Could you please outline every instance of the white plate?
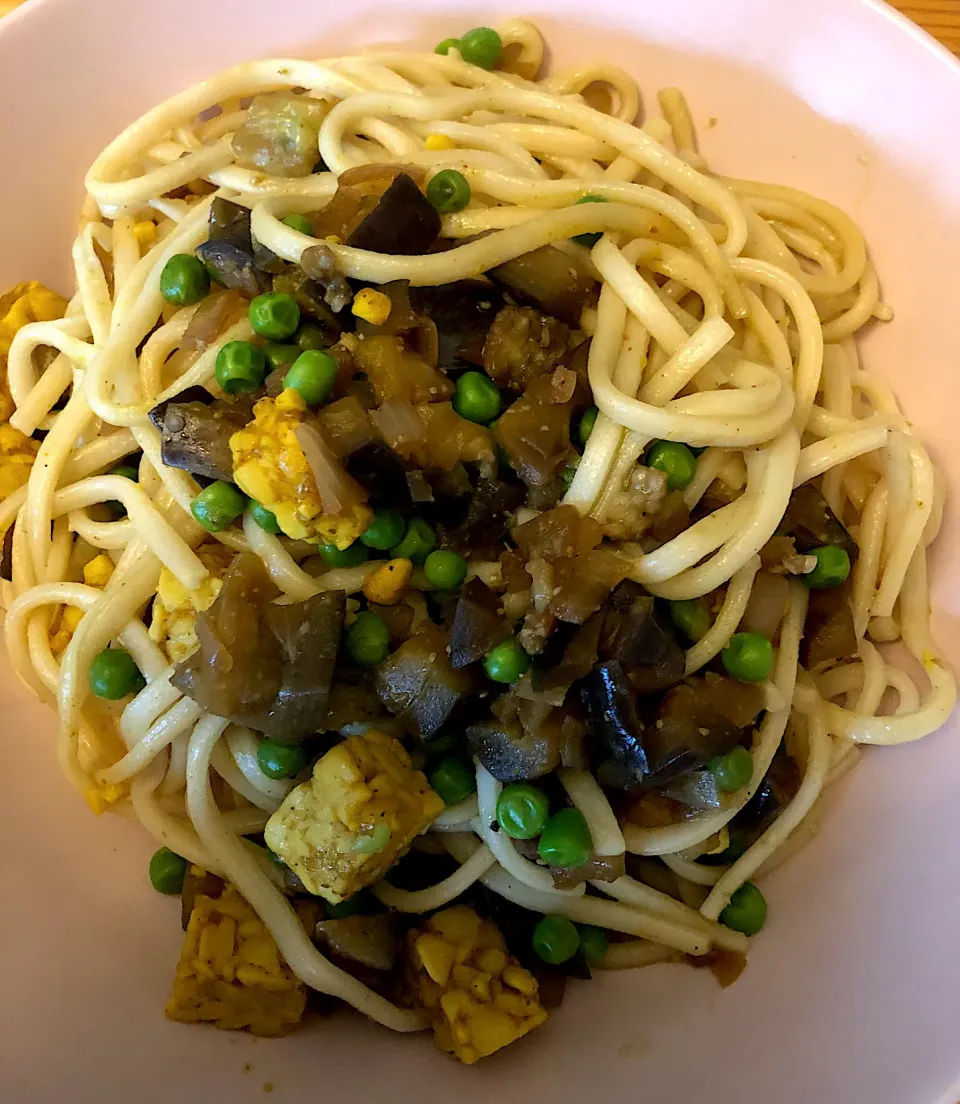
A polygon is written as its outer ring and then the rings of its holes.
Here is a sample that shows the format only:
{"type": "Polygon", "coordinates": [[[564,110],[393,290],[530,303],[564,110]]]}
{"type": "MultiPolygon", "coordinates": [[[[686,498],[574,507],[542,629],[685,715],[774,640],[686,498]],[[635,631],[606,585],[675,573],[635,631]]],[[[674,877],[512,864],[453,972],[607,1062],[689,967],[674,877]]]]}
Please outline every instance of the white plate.
{"type": "MultiPolygon", "coordinates": [[[[269,1083],[277,1100],[398,1101],[613,1101],[913,1104],[956,1101],[960,1069],[960,847],[960,757],[956,725],[914,747],[874,751],[834,796],[823,835],[769,884],[770,920],[742,980],[723,993],[708,974],[674,965],[572,986],[563,1009],[530,1039],[480,1068],[464,1069],[437,1055],[427,1041],[395,1036],[346,1014],[284,1040],[268,1041],[170,1023],[161,1016],[180,942],[179,906],[152,893],[145,874],[151,845],[139,828],[114,818],[93,819],[58,774],[52,752],[53,719],[4,673],[0,837],[3,866],[0,953],[0,1100],[16,1104],[74,1101],[262,1101],[269,1083]]],[[[605,57],[635,72],[648,98],[665,83],[686,89],[710,163],[731,174],[795,184],[845,207],[864,228],[897,321],[870,334],[864,345],[868,367],[893,379],[908,411],[947,473],[960,477],[958,418],[960,207],[960,66],[935,44],[888,9],[862,0],[671,0],[665,2],[554,0],[541,24],[561,65],[605,57]]],[[[167,0],[157,6],[118,0],[35,0],[0,25],[0,287],[34,276],[64,287],[84,168],[117,129],[158,100],[226,65],[257,55],[342,53],[369,41],[432,43],[475,24],[519,13],[509,0],[471,6],[439,0],[409,6],[362,0],[337,5],[309,0],[167,0]]],[[[937,552],[934,599],[940,640],[960,659],[960,520],[951,509],[937,552]]]]}

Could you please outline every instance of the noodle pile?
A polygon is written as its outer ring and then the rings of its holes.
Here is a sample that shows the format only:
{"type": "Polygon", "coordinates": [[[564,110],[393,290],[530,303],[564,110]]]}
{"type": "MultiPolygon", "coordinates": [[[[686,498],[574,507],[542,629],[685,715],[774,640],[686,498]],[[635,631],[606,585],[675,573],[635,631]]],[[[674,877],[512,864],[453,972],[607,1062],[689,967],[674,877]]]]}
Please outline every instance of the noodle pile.
{"type": "MultiPolygon", "coordinates": [[[[189,860],[228,879],[262,917],[296,977],[398,1031],[421,1028],[419,1013],[396,1006],[329,962],[313,945],[280,889],[264,851],[243,837],[260,832],[293,783],[266,778],[257,765],[254,733],[209,714],[171,685],[172,669],[140,620],[164,566],[190,591],[209,576],[195,549],[207,535],[189,514],[198,486],[190,475],[160,463],[160,436],[146,413],[193,384],[211,387],[218,348],[251,332],[244,319],[193,359],[177,352],[194,307],[168,308],[158,289],[164,263],[205,240],[212,190],[251,209],[253,236],[280,257],[293,262],[314,241],[280,221],[290,213],[316,211],[335,194],[338,173],[365,163],[396,162],[463,173],[474,197],[467,210],[445,216],[442,234],[465,243],[427,256],[388,256],[330,244],[342,273],[373,284],[401,279],[423,287],[468,278],[548,243],[584,253],[572,236],[602,232],[588,256],[603,284],[598,304],[581,322],[590,335],[589,378],[600,413],[564,502],[600,519],[651,440],[681,441],[704,450],[684,498],[692,509],[720,473],[740,494],[651,553],[633,555],[627,575],[661,599],[695,599],[727,583],[724,602],[709,631],[686,652],[687,675],[700,670],[723,650],[747,608],[763,545],[774,535],[794,488],[812,479],[860,546],[851,584],[859,655],[822,673],[806,673],[797,661],[809,591],[793,579],[762,722],[754,736],[752,781],[719,809],[659,828],[619,822],[590,772],[564,769],[561,784],[589,824],[597,854],[660,856],[682,884],[706,888],[683,903],[631,877],[562,892],[493,825],[500,784],[479,765],[476,796],[440,815],[431,832],[461,866],[440,884],[412,893],[382,882],[373,889],[383,903],[407,913],[438,909],[477,881],[517,904],[631,936],[612,945],[603,964],[615,968],[745,946],[745,936],[716,922],[734,890],[802,845],[815,827],[818,798],[858,759],[859,745],[907,743],[937,730],[955,706],[955,681],[930,636],[926,549],[939,528],[943,494],[930,461],[886,384],[861,369],[855,337],[865,323],[891,318],[858,227],[834,206],[788,187],[715,176],[699,155],[688,107],[675,88],[660,93],[661,116],[634,127],[639,100],[635,82],[613,66],[594,65],[536,80],[544,48],[536,28],[518,19],[500,30],[517,72],[487,72],[448,55],[385,52],[316,61],[280,59],[249,62],[176,95],[132,124],[99,156],[86,177],[87,198],[72,252],[77,289],[63,319],[25,325],[13,341],[7,366],[18,431],[47,430],[27,485],[0,504],[0,530],[15,522],[12,583],[5,585],[7,649],[17,673],[59,713],[58,762],[91,803],[131,809],[153,837],[189,860]],[[319,153],[329,170],[298,179],[271,177],[236,165],[230,141],[255,93],[295,87],[332,105],[320,129],[319,153]],[[725,827],[756,793],[785,735],[803,768],[799,790],[758,841],[726,869],[693,861],[722,844],[725,827]],[[90,661],[114,639],[131,652],[148,685],[112,716],[88,695],[90,661]],[[65,580],[76,540],[107,552],[116,566],[104,589],[65,580]],[[84,614],[61,656],[52,653],[48,631],[63,606],[84,614]],[[103,472],[140,450],[139,483],[103,472]],[[96,521],[89,508],[116,499],[127,509],[122,521],[96,521]],[[900,640],[913,662],[895,666],[878,645],[900,640]],[[31,354],[43,346],[59,352],[39,377],[31,354]],[[150,222],[155,243],[141,256],[137,227],[150,222]],[[446,136],[454,148],[427,148],[432,135],[446,136]],[[575,204],[587,192],[609,202],[575,204]]],[[[359,590],[365,570],[346,568],[314,579],[300,569],[283,541],[247,523],[215,536],[230,549],[255,551],[284,594],[297,601],[326,588],[359,590]]]]}

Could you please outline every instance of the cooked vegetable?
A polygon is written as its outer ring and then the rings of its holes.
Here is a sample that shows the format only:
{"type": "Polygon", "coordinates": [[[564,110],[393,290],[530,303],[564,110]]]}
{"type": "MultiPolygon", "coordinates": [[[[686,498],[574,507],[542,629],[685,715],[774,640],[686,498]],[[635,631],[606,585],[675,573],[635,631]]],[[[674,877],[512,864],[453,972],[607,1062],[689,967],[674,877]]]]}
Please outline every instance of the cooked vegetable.
{"type": "Polygon", "coordinates": [[[598,964],[608,949],[608,939],[606,933],[602,928],[581,924],[578,928],[580,940],[580,949],[589,965],[594,966],[598,964]]]}
{"type": "Polygon", "coordinates": [[[249,208],[220,196],[214,196],[211,205],[208,224],[208,240],[226,242],[252,255],[253,247],[251,229],[251,212],[249,208]]]}
{"type": "Polygon", "coordinates": [[[647,753],[644,742],[644,730],[637,711],[634,695],[626,677],[622,664],[615,659],[597,664],[584,681],[583,696],[588,713],[590,730],[612,761],[613,771],[604,772],[608,779],[624,788],[636,786],[643,781],[649,770],[647,753]]]}
{"type": "Polygon", "coordinates": [[[712,760],[733,750],[739,744],[742,731],[718,709],[704,682],[692,680],[674,687],[661,699],[653,723],[646,727],[644,737],[651,774],[656,781],[663,784],[686,774],[705,771],[712,760]]]}
{"type": "Polygon", "coordinates": [[[749,751],[740,745],[724,755],[714,758],[709,765],[709,769],[716,782],[717,789],[723,792],[734,792],[741,789],[750,782],[753,770],[753,758],[749,751]]]}
{"type": "Polygon", "coordinates": [[[792,537],[797,550],[804,554],[824,545],[834,545],[843,549],[853,563],[858,555],[857,546],[818,490],[811,483],[804,483],[793,491],[777,533],[792,537]]]}
{"type": "Polygon", "coordinates": [[[543,790],[528,783],[512,783],[502,790],[497,803],[497,819],[500,829],[513,839],[532,840],[539,836],[544,829],[549,817],[549,801],[543,790]]]}
{"type": "Polygon", "coordinates": [[[503,616],[499,600],[494,592],[478,578],[473,578],[464,585],[459,595],[452,624],[450,642],[450,660],[453,668],[462,668],[481,659],[510,634],[503,616]]]}
{"type": "Polygon", "coordinates": [[[240,248],[228,241],[216,240],[212,239],[200,244],[194,252],[206,269],[212,279],[226,288],[237,291],[251,298],[258,296],[266,288],[268,276],[256,266],[252,253],[240,248]]]}
{"type": "Polygon", "coordinates": [[[383,662],[389,654],[390,633],[387,627],[379,617],[367,611],[362,611],[357,614],[355,621],[346,631],[344,644],[345,652],[349,660],[364,668],[372,668],[383,662]]]}
{"type": "Polygon", "coordinates": [[[585,446],[594,428],[597,418],[599,412],[597,407],[591,405],[584,413],[581,417],[578,426],[577,436],[581,446],[585,446]]]}
{"type": "Polygon", "coordinates": [[[307,406],[319,406],[329,394],[335,382],[339,369],[338,362],[328,353],[317,350],[306,350],[299,355],[285,376],[284,387],[294,389],[300,394],[307,406]]]}
{"type": "MultiPolygon", "coordinates": [[[[599,241],[602,236],[601,232],[587,232],[585,233],[573,236],[572,240],[577,243],[587,248],[591,248],[599,241]]],[[[587,203],[604,203],[609,201],[605,197],[593,194],[589,194],[581,197],[577,200],[575,205],[587,203]]]]}
{"type": "Polygon", "coordinates": [[[496,316],[487,334],[483,349],[483,361],[486,372],[499,385],[520,393],[534,379],[551,372],[563,361],[568,349],[570,330],[567,325],[531,307],[504,306],[496,316]]]}
{"type": "Polygon", "coordinates": [[[249,507],[251,515],[258,526],[265,531],[274,535],[280,533],[280,528],[276,516],[270,511],[258,503],[252,502],[249,507]]]}
{"type": "Polygon", "coordinates": [[[468,371],[457,380],[453,401],[453,408],[461,417],[481,425],[487,425],[495,419],[500,411],[501,401],[499,391],[491,379],[480,371],[468,371]]]}
{"type": "Polygon", "coordinates": [[[88,680],[90,690],[97,697],[110,700],[118,700],[137,693],[147,684],[132,656],[124,648],[110,647],[100,652],[91,663],[88,680]]]}
{"type": "Polygon", "coordinates": [[[686,660],[684,652],[658,614],[653,599],[645,594],[638,584],[627,581],[620,584],[614,592],[606,610],[600,642],[599,653],[602,658],[618,660],[626,672],[633,687],[640,693],[649,693],[665,689],[684,677],[686,660]]]}
{"type": "Polygon", "coordinates": [[[547,775],[559,765],[559,729],[553,726],[544,726],[535,734],[524,730],[519,721],[502,721],[492,718],[487,721],[467,727],[467,734],[471,747],[481,763],[497,780],[505,783],[535,779],[547,775]]]}
{"type": "Polygon", "coordinates": [[[405,558],[396,558],[382,563],[364,581],[362,592],[369,602],[389,606],[397,604],[403,596],[413,576],[413,562],[405,558]]]}
{"type": "Polygon", "coordinates": [[[473,676],[466,671],[454,669],[447,655],[447,639],[439,628],[427,622],[377,668],[375,676],[376,690],[384,706],[397,717],[408,732],[428,738],[434,736],[464,702],[475,686],[473,676]]]}
{"type": "Polygon", "coordinates": [[[323,730],[345,610],[344,592],[326,591],[297,604],[273,605],[277,591],[258,557],[244,552],[235,558],[215,602],[197,617],[199,648],[178,666],[170,681],[209,712],[242,723],[283,743],[296,743],[312,733],[323,730]]]}
{"type": "Polygon", "coordinates": [[[161,273],[159,286],[161,294],[168,303],[177,306],[187,306],[199,302],[209,291],[210,282],[208,273],[199,259],[189,254],[175,254],[166,263],[161,273]]]}
{"type": "Polygon", "coordinates": [[[467,799],[476,789],[475,772],[460,758],[446,757],[440,762],[430,775],[430,784],[448,806],[456,805],[467,799]]]}
{"type": "Polygon", "coordinates": [[[311,174],[316,161],[319,128],[329,108],[328,103],[306,96],[277,91],[261,93],[253,98],[243,124],[233,135],[233,151],[238,163],[243,167],[282,177],[303,177],[311,174]]]}
{"type": "Polygon", "coordinates": [[[203,392],[205,399],[195,400],[195,392],[191,388],[175,401],[168,401],[154,408],[150,415],[161,432],[161,457],[164,464],[185,470],[206,478],[230,482],[233,478],[233,458],[230,446],[230,437],[249,420],[250,406],[245,402],[229,403],[221,400],[214,402],[208,392],[203,392]]]}
{"type": "Polygon", "coordinates": [[[315,933],[332,954],[358,963],[370,969],[384,971],[392,970],[398,949],[398,939],[389,915],[384,912],[369,916],[353,915],[335,918],[331,917],[316,924],[315,933]]]}
{"type": "Polygon", "coordinates": [[[711,620],[709,609],[703,599],[698,598],[686,600],[672,601],[669,604],[670,615],[674,625],[690,639],[695,642],[702,638],[710,628],[711,620]]]}
{"type": "Polygon", "coordinates": [[[829,661],[846,658],[857,654],[858,644],[850,601],[849,584],[840,587],[811,590],[801,649],[800,660],[806,669],[811,670],[829,661]]]}
{"type": "Polygon", "coordinates": [[[439,214],[406,172],[399,172],[375,206],[352,231],[346,241],[348,246],[373,252],[395,255],[416,255],[428,252],[439,234],[441,226],[439,214]]]}
{"type": "Polygon", "coordinates": [[[403,464],[393,450],[380,441],[372,441],[352,452],[344,461],[347,472],[363,487],[369,497],[370,505],[376,508],[387,507],[405,512],[413,508],[403,464]]]}
{"type": "Polygon", "coordinates": [[[753,883],[747,882],[734,892],[729,903],[720,913],[719,922],[750,937],[755,934],[764,926],[767,914],[767,904],[761,892],[753,883]]]}
{"type": "Polygon", "coordinates": [[[311,221],[306,215],[299,213],[292,213],[281,220],[283,224],[299,233],[309,236],[313,236],[313,229],[311,221]]]}
{"type": "Polygon", "coordinates": [[[383,509],[375,512],[373,521],[361,536],[360,540],[369,547],[378,550],[384,551],[397,544],[404,535],[406,528],[406,523],[401,514],[395,510],[383,509]]]}
{"type": "Polygon", "coordinates": [[[851,567],[849,555],[843,547],[832,545],[825,545],[811,550],[810,554],[817,560],[816,566],[813,570],[800,576],[802,583],[813,589],[825,589],[841,586],[849,576],[851,567]]]}
{"type": "Polygon", "coordinates": [[[366,562],[369,557],[369,552],[363,544],[355,542],[342,549],[331,543],[322,543],[317,546],[319,554],[327,565],[332,568],[343,568],[354,567],[366,562]]]}
{"type": "Polygon", "coordinates": [[[296,776],[304,769],[309,759],[304,744],[294,745],[283,744],[266,737],[260,740],[257,750],[257,760],[262,773],[273,779],[281,779],[296,776]]]}
{"type": "Polygon", "coordinates": [[[227,342],[218,352],[215,365],[215,376],[218,383],[227,394],[231,395],[258,390],[262,385],[267,373],[267,358],[263,348],[241,340],[227,342]]]}
{"type": "Polygon", "coordinates": [[[216,533],[225,529],[245,511],[248,501],[246,497],[233,483],[216,481],[195,496],[190,505],[191,512],[195,520],[210,532],[216,533]]]}
{"type": "Polygon", "coordinates": [[[480,478],[475,490],[469,492],[470,500],[463,520],[454,528],[441,528],[441,544],[445,547],[450,547],[466,556],[479,559],[496,559],[502,554],[510,514],[523,504],[524,496],[523,489],[515,484],[480,478]]]}
{"type": "Polygon", "coordinates": [[[323,293],[323,301],[332,312],[338,313],[352,300],[352,289],[337,267],[335,256],[329,246],[321,243],[306,250],[301,254],[300,265],[303,271],[310,280],[315,282],[323,293]]]}
{"type": "Polygon", "coordinates": [[[668,488],[672,491],[684,490],[690,483],[696,473],[697,459],[689,448],[680,442],[658,441],[651,445],[646,452],[644,463],[648,466],[665,472],[668,478],[668,488]]]}
{"type": "Polygon", "coordinates": [[[444,550],[436,550],[428,554],[424,562],[424,570],[428,583],[441,590],[450,590],[455,589],[463,583],[467,572],[467,562],[455,552],[444,550]]]}
{"type": "Polygon", "coordinates": [[[267,845],[299,876],[308,892],[336,903],[378,880],[408,849],[413,839],[443,811],[443,802],[430,788],[423,774],[412,768],[410,758],[398,740],[371,729],[362,735],[353,735],[332,748],[316,762],[311,779],[294,788],[268,822],[264,834],[267,845]]]}
{"type": "Polygon", "coordinates": [[[544,961],[550,964],[560,964],[573,957],[580,948],[580,934],[576,926],[568,918],[558,914],[552,914],[543,916],[535,927],[533,935],[533,947],[538,956],[544,961]]]}
{"type": "Polygon", "coordinates": [[[391,550],[390,554],[392,558],[406,558],[417,564],[423,564],[436,542],[436,535],[426,521],[419,517],[413,516],[408,523],[403,538],[391,550]]]}
{"type": "Polygon", "coordinates": [[[784,575],[772,573],[768,571],[759,571],[755,577],[749,600],[738,628],[742,631],[759,633],[773,640],[788,607],[790,595],[789,583],[784,575]]]}
{"type": "Polygon", "coordinates": [[[151,857],[149,865],[149,878],[154,889],[163,894],[172,895],[180,894],[183,888],[185,876],[189,865],[187,860],[166,847],[161,847],[151,857]]]}
{"type": "Polygon", "coordinates": [[[726,671],[733,677],[745,682],[761,682],[769,676],[773,666],[773,648],[770,639],[755,632],[738,632],[732,636],[729,642],[721,653],[721,660],[726,671]]]}
{"type": "Polygon", "coordinates": [[[431,178],[426,190],[426,198],[438,212],[445,213],[453,213],[461,211],[470,204],[471,192],[469,184],[464,176],[456,170],[446,169],[438,172],[431,178]]]}
{"type": "Polygon", "coordinates": [[[544,246],[492,269],[487,276],[504,285],[522,301],[530,302],[546,314],[558,318],[572,326],[578,326],[583,308],[587,306],[595,285],[595,279],[585,265],[560,250],[550,246],[544,246]]]}
{"type": "Polygon", "coordinates": [[[516,640],[508,639],[497,645],[486,654],[483,661],[484,670],[488,677],[495,682],[509,684],[516,682],[529,669],[531,662],[530,657],[516,640]]]}
{"type": "Polygon", "coordinates": [[[250,323],[255,333],[269,341],[284,341],[296,332],[300,321],[300,309],[295,298],[290,294],[283,292],[272,292],[257,296],[251,303],[248,312],[250,323]]]}
{"type": "Polygon", "coordinates": [[[600,635],[603,623],[603,613],[595,613],[581,626],[561,625],[550,636],[544,650],[534,663],[532,673],[532,687],[537,692],[565,690],[575,682],[589,674],[597,662],[600,635]]]}
{"type": "Polygon", "coordinates": [[[362,289],[355,294],[351,307],[351,313],[359,319],[377,327],[383,326],[389,319],[392,309],[392,303],[390,297],[382,291],[368,287],[362,289]]]}
{"type": "Polygon", "coordinates": [[[459,45],[459,50],[464,61],[484,69],[494,69],[499,63],[503,50],[502,40],[496,31],[488,27],[481,26],[469,30],[462,35],[459,45]]]}
{"type": "Polygon", "coordinates": [[[494,425],[496,440],[503,448],[511,465],[529,487],[540,487],[550,482],[570,456],[571,450],[569,433],[572,403],[558,399],[552,383],[552,376],[541,376],[531,382],[521,397],[509,406],[494,425]]]}
{"type": "Polygon", "coordinates": [[[459,281],[441,286],[410,288],[409,293],[411,305],[431,319],[437,332],[437,362],[440,368],[460,367],[462,361],[478,366],[484,365],[484,345],[492,323],[502,304],[502,295],[485,279],[459,281]]]}
{"type": "Polygon", "coordinates": [[[443,40],[435,47],[434,52],[437,54],[446,56],[451,48],[459,50],[460,46],[460,40],[455,38],[448,38],[443,40]]]}

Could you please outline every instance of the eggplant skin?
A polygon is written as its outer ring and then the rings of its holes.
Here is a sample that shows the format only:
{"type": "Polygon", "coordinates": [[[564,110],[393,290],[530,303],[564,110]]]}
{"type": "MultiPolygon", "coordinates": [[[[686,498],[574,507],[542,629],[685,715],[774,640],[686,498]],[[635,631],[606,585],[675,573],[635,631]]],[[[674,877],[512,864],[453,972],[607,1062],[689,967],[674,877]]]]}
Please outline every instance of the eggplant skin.
{"type": "Polygon", "coordinates": [[[201,260],[214,281],[227,288],[239,291],[253,299],[268,289],[268,276],[256,267],[252,253],[239,248],[228,241],[209,240],[196,247],[195,255],[201,260]]]}
{"type": "Polygon", "coordinates": [[[462,587],[455,610],[450,639],[450,663],[456,670],[477,661],[509,636],[509,630],[502,614],[497,595],[478,578],[473,578],[462,587]]]}
{"type": "Polygon", "coordinates": [[[644,742],[644,728],[637,711],[632,688],[619,661],[609,660],[596,665],[584,681],[582,696],[588,712],[590,730],[617,770],[613,772],[632,787],[643,782],[649,770],[648,757],[644,742]]]}
{"type": "Polygon", "coordinates": [[[165,465],[185,470],[202,477],[229,482],[233,481],[233,459],[229,443],[231,435],[249,421],[250,404],[229,404],[222,402],[209,405],[198,402],[173,402],[165,403],[161,431],[161,457],[165,465]]]}
{"type": "Polygon", "coordinates": [[[389,255],[416,255],[426,253],[440,234],[441,220],[439,215],[407,173],[399,173],[383,194],[377,205],[352,232],[346,244],[351,247],[389,255]]]}
{"type": "Polygon", "coordinates": [[[492,717],[488,722],[467,727],[467,736],[471,747],[481,763],[498,781],[506,783],[540,778],[554,770],[560,764],[559,741],[553,729],[538,735],[526,733],[518,722],[502,723],[492,717]]]}

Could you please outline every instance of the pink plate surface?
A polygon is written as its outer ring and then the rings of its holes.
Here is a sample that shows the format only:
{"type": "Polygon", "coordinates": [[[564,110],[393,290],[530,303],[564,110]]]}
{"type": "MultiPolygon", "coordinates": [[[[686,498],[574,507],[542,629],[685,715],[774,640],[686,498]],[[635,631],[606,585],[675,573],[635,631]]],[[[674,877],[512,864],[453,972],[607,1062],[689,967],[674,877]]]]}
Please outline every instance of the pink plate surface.
{"type": "MultiPolygon", "coordinates": [[[[0,776],[0,929],[0,1100],[14,1104],[212,1101],[284,1101],[521,1101],[646,1100],[664,1104],[954,1103],[960,1094],[960,847],[960,749],[956,724],[918,746],[873,752],[834,795],[822,836],[768,884],[771,917],[741,982],[722,992],[707,973],[667,965],[574,986],[562,1010],[536,1035],[480,1068],[462,1069],[437,1055],[427,1040],[394,1036],[347,1013],[279,1042],[172,1024],[161,1016],[180,942],[178,904],[152,893],[145,874],[151,843],[136,826],[115,818],[93,819],[58,774],[52,751],[53,720],[3,668],[0,676],[4,772],[0,776]]],[[[167,95],[226,66],[258,55],[336,55],[376,41],[428,46],[467,27],[521,13],[538,19],[560,65],[606,57],[635,73],[648,99],[665,83],[686,89],[710,163],[729,174],[788,183],[817,193],[846,208],[865,228],[896,321],[869,334],[863,350],[869,368],[889,377],[948,476],[960,475],[958,413],[960,206],[960,68],[938,46],[887,9],[866,0],[669,0],[556,0],[525,12],[509,0],[321,3],[316,0],[166,0],[161,6],[118,0],[34,0],[0,25],[0,289],[32,276],[66,289],[69,249],[87,163],[122,126],[167,95]]],[[[935,559],[934,603],[940,639],[956,663],[960,656],[960,520],[951,508],[935,559]]]]}

